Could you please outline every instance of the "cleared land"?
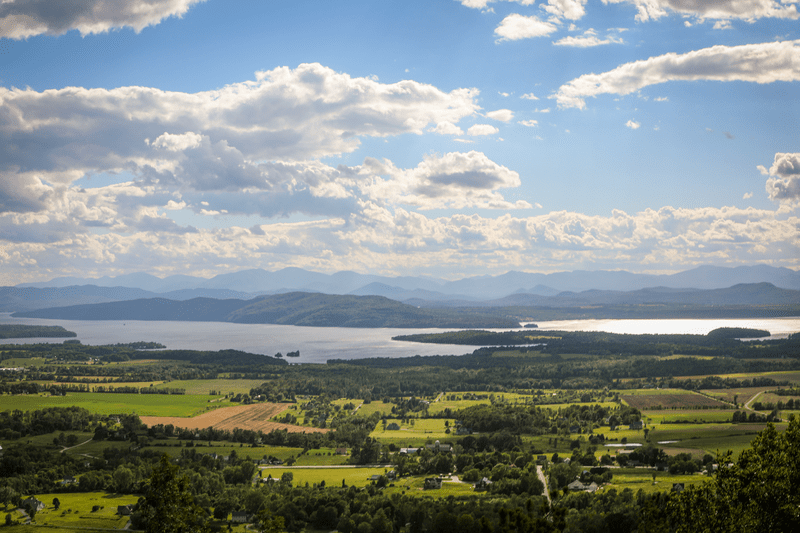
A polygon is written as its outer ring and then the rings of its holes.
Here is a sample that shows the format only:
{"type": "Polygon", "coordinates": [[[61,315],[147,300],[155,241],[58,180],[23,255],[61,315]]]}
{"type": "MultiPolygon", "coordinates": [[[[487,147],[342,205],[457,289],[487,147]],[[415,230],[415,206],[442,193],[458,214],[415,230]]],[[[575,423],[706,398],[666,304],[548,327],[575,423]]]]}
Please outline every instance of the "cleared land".
{"type": "Polygon", "coordinates": [[[650,410],[659,408],[666,409],[682,408],[705,409],[720,409],[731,408],[731,406],[723,402],[699,394],[691,393],[683,393],[679,394],[660,394],[638,395],[625,395],[620,397],[629,405],[640,410],[650,410]]]}
{"type": "Polygon", "coordinates": [[[222,408],[190,418],[141,416],[141,421],[148,426],[161,424],[166,425],[171,424],[176,427],[191,429],[202,429],[210,427],[217,429],[230,431],[236,429],[269,432],[275,430],[285,430],[289,432],[325,432],[329,430],[274,422],[269,419],[286,410],[291,404],[263,403],[256,404],[222,408]]]}

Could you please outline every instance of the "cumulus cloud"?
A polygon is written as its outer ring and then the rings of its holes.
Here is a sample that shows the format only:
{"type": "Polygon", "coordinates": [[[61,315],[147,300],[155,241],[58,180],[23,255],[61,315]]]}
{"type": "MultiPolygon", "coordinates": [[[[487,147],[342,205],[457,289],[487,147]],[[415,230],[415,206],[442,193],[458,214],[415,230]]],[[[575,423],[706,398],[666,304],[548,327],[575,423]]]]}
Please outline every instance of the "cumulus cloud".
{"type": "Polygon", "coordinates": [[[463,131],[461,128],[450,122],[439,122],[435,128],[431,128],[427,131],[443,135],[462,135],[463,131]]]}
{"type": "Polygon", "coordinates": [[[771,200],[791,204],[795,204],[800,203],[800,153],[776,153],[772,165],[768,170],[764,167],[759,165],[758,168],[764,175],[770,176],[766,183],[766,190],[771,200]]]}
{"type": "Polygon", "coordinates": [[[771,83],[777,81],[800,81],[800,40],[735,46],[715,46],[683,54],[671,53],[621,65],[613,70],[599,74],[585,74],[560,87],[551,98],[555,98],[560,108],[585,108],[585,98],[602,94],[626,95],[648,86],[675,80],[692,81],[702,80],[719,81],[745,81],[759,83],[771,83]]]}
{"type": "Polygon", "coordinates": [[[402,204],[418,207],[422,209],[479,207],[493,209],[520,209],[531,208],[530,204],[524,201],[509,202],[497,191],[501,189],[519,187],[520,179],[517,173],[492,161],[481,152],[471,151],[467,153],[453,152],[442,155],[428,155],[416,168],[407,170],[397,169],[390,161],[367,159],[359,171],[360,175],[377,175],[361,188],[372,202],[402,204]]]}
{"type": "Polygon", "coordinates": [[[0,3],[0,38],[23,39],[41,34],[54,35],[61,35],[71,30],[77,30],[83,35],[102,33],[114,29],[129,27],[139,32],[147,26],[159,24],[163,19],[173,16],[181,16],[187,12],[191,6],[205,0],[56,0],[5,0],[0,3]]]}
{"type": "Polygon", "coordinates": [[[511,14],[504,18],[495,30],[495,34],[499,36],[498,41],[515,40],[546,36],[556,31],[558,26],[550,22],[544,21],[535,16],[525,16],[517,14],[511,14]]]}
{"type": "Polygon", "coordinates": [[[634,130],[638,129],[641,125],[641,124],[631,119],[626,122],[625,126],[633,130],[634,130]]]}
{"type": "Polygon", "coordinates": [[[753,192],[748,192],[743,195],[743,199],[748,200],[746,199],[750,199],[754,196],[753,192]]]}
{"type": "MultiPolygon", "coordinates": [[[[251,268],[253,264],[294,266],[326,271],[350,269],[398,275],[420,269],[432,275],[445,275],[454,271],[478,274],[530,269],[532,264],[542,271],[561,269],[566,262],[590,270],[607,268],[671,270],[715,262],[735,264],[769,261],[782,256],[786,266],[800,267],[800,241],[797,234],[800,218],[774,211],[728,207],[682,209],[667,207],[629,214],[617,209],[605,216],[559,211],[533,216],[514,216],[507,214],[494,218],[465,214],[429,217],[421,213],[364,200],[361,211],[350,217],[311,221],[259,224],[251,228],[231,227],[170,232],[141,231],[75,234],[47,243],[19,238],[0,246],[0,272],[6,284],[57,272],[61,275],[97,275],[147,270],[167,274],[180,272],[209,276],[220,272],[251,268]]],[[[441,162],[435,161],[404,172],[416,176],[420,185],[426,181],[443,186],[474,183],[440,173],[441,162]]],[[[32,214],[0,214],[0,234],[6,236],[10,227],[46,231],[31,221],[25,226],[11,224],[10,217],[36,217],[32,214]]],[[[508,178],[492,177],[491,186],[503,185],[508,178]]]]}
{"type": "Polygon", "coordinates": [[[798,19],[798,13],[794,0],[717,0],[713,1],[701,0],[603,0],[604,4],[628,3],[636,6],[638,12],[635,18],[640,22],[655,20],[673,13],[686,16],[691,16],[701,19],[739,19],[750,21],[762,18],[779,18],[798,19]]]}
{"type": "Polygon", "coordinates": [[[521,99],[536,100],[540,99],[533,94],[535,93],[527,93],[520,96],[521,99]]]}
{"type": "Polygon", "coordinates": [[[495,134],[499,132],[499,129],[491,125],[485,124],[477,124],[470,127],[467,131],[468,135],[473,136],[486,136],[495,134]]]}
{"type": "Polygon", "coordinates": [[[624,42],[620,37],[614,36],[607,36],[606,38],[602,39],[597,36],[597,32],[592,29],[588,29],[582,36],[567,36],[562,38],[557,41],[553,42],[554,45],[561,46],[584,48],[599,46],[609,44],[623,44],[624,42]]]}
{"type": "Polygon", "coordinates": [[[128,172],[150,184],[176,187],[182,190],[232,190],[252,187],[269,191],[282,181],[283,166],[260,163],[266,161],[303,161],[354,151],[363,136],[382,137],[407,133],[421,134],[430,123],[459,134],[455,122],[478,111],[476,89],[460,89],[446,93],[432,86],[411,81],[383,84],[368,78],[352,78],[317,64],[305,64],[293,69],[284,67],[257,73],[255,80],[230,85],[218,90],[196,93],[169,92],[145,87],[125,87],[114,89],[69,88],[45,91],[0,88],[0,136],[7,140],[0,144],[0,174],[6,176],[0,208],[21,211],[42,209],[45,199],[42,182],[66,185],[91,172],[128,172]]]}
{"type": "Polygon", "coordinates": [[[486,114],[487,117],[497,121],[506,122],[513,120],[514,116],[514,112],[508,109],[502,109],[494,111],[488,112],[486,114]]]}
{"type": "Polygon", "coordinates": [[[585,15],[585,5],[588,0],[548,0],[549,3],[540,7],[553,16],[559,18],[565,18],[569,20],[577,20],[581,18],[585,15]]]}
{"type": "Polygon", "coordinates": [[[538,120],[534,120],[530,119],[532,120],[525,120],[519,121],[519,124],[529,127],[537,127],[538,125],[538,120]]]}

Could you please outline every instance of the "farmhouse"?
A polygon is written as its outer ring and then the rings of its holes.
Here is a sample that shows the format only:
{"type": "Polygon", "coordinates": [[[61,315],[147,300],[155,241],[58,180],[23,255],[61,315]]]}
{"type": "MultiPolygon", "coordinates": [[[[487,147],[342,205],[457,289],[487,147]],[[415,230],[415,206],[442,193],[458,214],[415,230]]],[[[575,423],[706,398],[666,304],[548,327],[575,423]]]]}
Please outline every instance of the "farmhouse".
{"type": "Polygon", "coordinates": [[[121,505],[117,507],[117,514],[118,514],[122,516],[130,516],[132,513],[132,505],[121,505]]]}
{"type": "Polygon", "coordinates": [[[493,482],[484,476],[482,479],[477,482],[474,486],[474,490],[478,492],[486,491],[493,482]]]}
{"type": "Polygon", "coordinates": [[[22,508],[34,508],[38,511],[42,510],[46,507],[45,503],[32,496],[22,501],[22,508]]]}
{"type": "Polygon", "coordinates": [[[425,478],[424,483],[423,489],[441,489],[442,483],[442,478],[425,478]]]}
{"type": "Polygon", "coordinates": [[[644,426],[644,423],[640,420],[630,423],[629,428],[631,430],[642,430],[644,426]]]}

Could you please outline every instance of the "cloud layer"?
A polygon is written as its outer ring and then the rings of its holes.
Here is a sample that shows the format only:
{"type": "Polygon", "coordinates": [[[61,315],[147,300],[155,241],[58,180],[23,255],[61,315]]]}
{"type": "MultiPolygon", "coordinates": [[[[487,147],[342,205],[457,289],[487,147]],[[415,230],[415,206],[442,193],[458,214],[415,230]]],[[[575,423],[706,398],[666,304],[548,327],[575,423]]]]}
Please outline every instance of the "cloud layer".
{"type": "Polygon", "coordinates": [[[719,0],[712,1],[704,0],[603,0],[604,4],[628,3],[636,6],[637,10],[636,20],[640,22],[655,20],[673,13],[692,16],[702,19],[742,19],[748,21],[763,18],[782,18],[797,19],[799,15],[794,0],[788,0],[719,0]]]}
{"type": "Polygon", "coordinates": [[[605,94],[627,95],[648,86],[677,80],[690,81],[706,80],[713,81],[743,81],[759,83],[770,83],[778,81],[800,81],[800,40],[735,46],[715,46],[683,54],[671,53],[622,65],[610,71],[599,74],[585,74],[560,87],[552,98],[556,99],[560,108],[586,108],[585,98],[605,94]]]}
{"type": "Polygon", "coordinates": [[[138,32],[148,26],[160,23],[163,19],[173,16],[181,16],[187,12],[191,6],[205,0],[3,0],[0,4],[0,38],[23,39],[40,34],[61,35],[71,30],[77,30],[83,35],[103,33],[113,29],[129,27],[138,32]]]}

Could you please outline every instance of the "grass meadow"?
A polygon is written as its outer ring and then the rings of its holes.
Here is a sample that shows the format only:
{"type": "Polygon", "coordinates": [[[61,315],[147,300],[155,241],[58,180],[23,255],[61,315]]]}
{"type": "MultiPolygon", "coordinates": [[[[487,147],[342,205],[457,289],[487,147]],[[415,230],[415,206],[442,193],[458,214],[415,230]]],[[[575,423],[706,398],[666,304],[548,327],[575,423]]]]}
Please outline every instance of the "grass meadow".
{"type": "Polygon", "coordinates": [[[341,487],[343,480],[347,486],[363,487],[371,483],[370,477],[374,475],[384,475],[392,467],[380,468],[340,467],[332,467],[267,467],[261,469],[261,477],[265,479],[270,476],[279,480],[286,471],[292,473],[294,486],[300,486],[318,484],[324,481],[327,487],[341,487]]]}
{"type": "Polygon", "coordinates": [[[121,495],[98,492],[89,493],[39,494],[35,496],[48,506],[36,514],[33,524],[37,529],[46,527],[48,532],[55,528],[63,528],[71,530],[80,529],[123,529],[130,517],[117,515],[117,506],[137,503],[138,495],[121,495]],[[60,506],[57,511],[52,504],[54,498],[59,498],[60,506]],[[99,506],[100,510],[92,511],[93,506],[99,506]]]}
{"type": "Polygon", "coordinates": [[[215,402],[209,401],[221,398],[221,396],[126,394],[109,393],[70,393],[65,396],[35,395],[0,395],[0,411],[18,410],[29,411],[51,407],[79,406],[99,415],[126,414],[133,413],[143,416],[165,416],[192,417],[212,409],[233,405],[228,402],[219,401],[215,402]]]}

